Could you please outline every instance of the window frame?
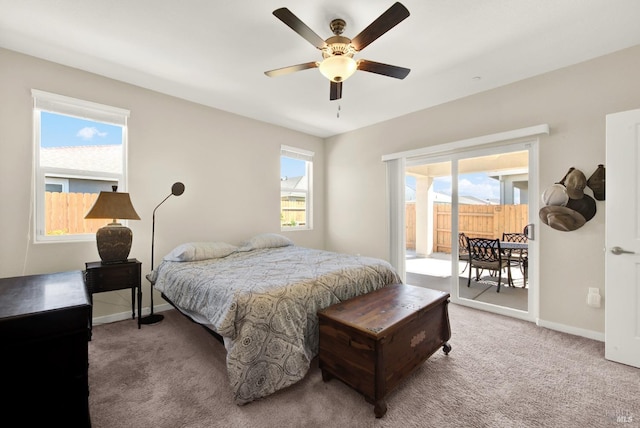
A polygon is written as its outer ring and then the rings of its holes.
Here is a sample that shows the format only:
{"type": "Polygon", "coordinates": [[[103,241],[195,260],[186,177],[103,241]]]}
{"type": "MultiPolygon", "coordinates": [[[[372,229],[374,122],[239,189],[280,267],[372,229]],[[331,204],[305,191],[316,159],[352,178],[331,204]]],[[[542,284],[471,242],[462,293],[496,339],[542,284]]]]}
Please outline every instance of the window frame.
{"type": "MultiPolygon", "coordinates": [[[[280,213],[282,213],[282,200],[283,192],[292,192],[305,194],[305,225],[299,226],[287,226],[280,223],[280,230],[283,232],[290,231],[313,230],[313,164],[315,153],[308,150],[285,145],[281,145],[280,156],[280,164],[282,167],[282,158],[285,157],[305,161],[305,176],[307,180],[307,190],[303,190],[290,188],[284,188],[280,187],[280,213]]],[[[282,173],[282,168],[279,169],[282,173]]]]}
{"type": "MultiPolygon", "coordinates": [[[[95,241],[95,233],[60,235],[46,235],[45,226],[45,195],[47,181],[58,181],[72,179],[80,179],[114,181],[118,182],[118,191],[126,192],[127,186],[127,158],[128,128],[127,123],[130,111],[126,109],[119,108],[34,89],[32,89],[33,107],[33,193],[35,212],[33,220],[33,237],[34,243],[88,242],[95,241]],[[70,116],[76,118],[118,126],[122,127],[122,173],[117,173],[41,166],[41,115],[43,111],[53,114],[70,116]]],[[[126,225],[126,220],[121,222],[126,225]]]]}

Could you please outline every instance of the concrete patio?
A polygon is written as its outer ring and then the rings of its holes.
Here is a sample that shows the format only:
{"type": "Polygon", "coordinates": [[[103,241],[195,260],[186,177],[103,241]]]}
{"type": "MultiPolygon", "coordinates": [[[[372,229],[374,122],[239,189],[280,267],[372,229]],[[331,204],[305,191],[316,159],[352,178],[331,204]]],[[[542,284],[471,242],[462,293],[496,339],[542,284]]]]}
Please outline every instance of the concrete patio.
{"type": "MultiPolygon", "coordinates": [[[[457,262],[459,275],[459,297],[515,309],[526,311],[528,304],[528,287],[523,287],[524,279],[519,268],[514,266],[511,268],[514,287],[508,287],[507,282],[507,273],[503,271],[500,292],[496,292],[496,286],[497,278],[489,276],[488,271],[481,275],[480,281],[475,281],[475,272],[473,272],[469,288],[467,285],[469,272],[465,262],[457,262]]],[[[406,263],[406,280],[407,284],[445,291],[454,294],[451,288],[451,255],[447,253],[434,253],[427,257],[419,257],[413,252],[407,250],[406,263]]]]}

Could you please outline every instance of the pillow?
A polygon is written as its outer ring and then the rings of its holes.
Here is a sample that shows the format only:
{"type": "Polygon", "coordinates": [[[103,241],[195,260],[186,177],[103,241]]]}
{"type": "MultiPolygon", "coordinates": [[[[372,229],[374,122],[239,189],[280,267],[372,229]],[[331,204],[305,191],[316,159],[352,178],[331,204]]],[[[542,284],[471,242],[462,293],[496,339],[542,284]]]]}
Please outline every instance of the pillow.
{"type": "Polygon", "coordinates": [[[239,247],[223,242],[192,242],[188,243],[182,244],[175,248],[162,259],[169,261],[174,261],[178,262],[189,261],[196,261],[219,258],[225,257],[236,251],[239,247]]]}
{"type": "Polygon", "coordinates": [[[272,233],[266,233],[264,234],[260,234],[253,237],[243,243],[241,248],[237,251],[250,251],[256,249],[273,248],[284,247],[294,245],[293,241],[286,237],[278,234],[272,233]]]}

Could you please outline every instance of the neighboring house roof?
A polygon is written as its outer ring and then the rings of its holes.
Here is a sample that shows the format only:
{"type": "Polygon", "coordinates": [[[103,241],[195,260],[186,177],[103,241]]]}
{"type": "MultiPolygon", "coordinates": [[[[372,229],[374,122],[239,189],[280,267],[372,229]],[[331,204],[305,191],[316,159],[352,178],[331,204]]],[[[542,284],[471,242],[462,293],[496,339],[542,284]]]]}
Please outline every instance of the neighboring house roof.
{"type": "MultiPolygon", "coordinates": [[[[281,189],[285,189],[290,190],[290,189],[299,190],[305,192],[308,190],[308,180],[303,180],[304,176],[299,176],[297,177],[284,177],[281,181],[281,189]]],[[[283,192],[281,195],[292,196],[294,192],[283,192]]]]}
{"type": "MultiPolygon", "coordinates": [[[[494,205],[499,204],[499,202],[488,200],[484,200],[473,196],[469,196],[461,195],[459,198],[459,203],[469,205],[494,205]]],[[[451,196],[442,193],[434,192],[433,195],[434,199],[433,202],[444,203],[451,203],[451,196]]],[[[409,202],[415,201],[415,191],[413,191],[413,199],[406,198],[406,201],[409,202]]]]}
{"type": "Polygon", "coordinates": [[[460,203],[464,204],[479,205],[499,205],[500,203],[501,202],[495,200],[489,199],[483,199],[472,196],[466,196],[462,195],[464,196],[460,196],[460,203]]]}
{"type": "Polygon", "coordinates": [[[93,146],[75,146],[44,148],[40,148],[40,162],[42,166],[69,169],[106,172],[113,173],[122,173],[122,145],[95,145],[93,146]]]}
{"type": "MultiPolygon", "coordinates": [[[[486,200],[472,196],[464,195],[459,195],[459,203],[467,205],[493,205],[500,204],[494,201],[486,200]]],[[[439,193],[435,193],[435,197],[434,202],[451,203],[451,196],[439,193]]]]}

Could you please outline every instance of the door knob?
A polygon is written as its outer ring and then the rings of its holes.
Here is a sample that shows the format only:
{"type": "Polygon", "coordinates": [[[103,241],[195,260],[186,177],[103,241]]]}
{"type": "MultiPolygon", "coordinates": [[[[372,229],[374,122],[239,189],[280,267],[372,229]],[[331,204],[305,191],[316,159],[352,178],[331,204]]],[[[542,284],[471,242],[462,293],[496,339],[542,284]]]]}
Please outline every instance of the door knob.
{"type": "Polygon", "coordinates": [[[626,254],[636,254],[632,251],[628,251],[621,248],[621,247],[616,246],[611,248],[611,252],[615,255],[626,254]]]}

